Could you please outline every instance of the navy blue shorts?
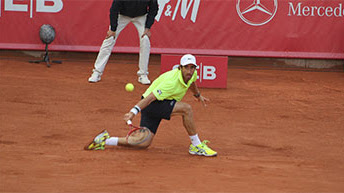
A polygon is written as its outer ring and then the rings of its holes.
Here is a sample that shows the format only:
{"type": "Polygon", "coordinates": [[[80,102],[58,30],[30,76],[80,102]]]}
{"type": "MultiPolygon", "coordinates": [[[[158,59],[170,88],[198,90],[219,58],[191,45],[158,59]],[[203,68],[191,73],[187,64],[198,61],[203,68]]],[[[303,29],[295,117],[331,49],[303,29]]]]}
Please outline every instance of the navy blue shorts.
{"type": "Polygon", "coordinates": [[[176,100],[164,100],[162,101],[156,100],[151,103],[145,108],[141,111],[141,116],[140,127],[145,127],[149,129],[152,133],[156,134],[157,130],[158,127],[162,119],[170,120],[170,117],[174,107],[176,103],[176,100]]]}

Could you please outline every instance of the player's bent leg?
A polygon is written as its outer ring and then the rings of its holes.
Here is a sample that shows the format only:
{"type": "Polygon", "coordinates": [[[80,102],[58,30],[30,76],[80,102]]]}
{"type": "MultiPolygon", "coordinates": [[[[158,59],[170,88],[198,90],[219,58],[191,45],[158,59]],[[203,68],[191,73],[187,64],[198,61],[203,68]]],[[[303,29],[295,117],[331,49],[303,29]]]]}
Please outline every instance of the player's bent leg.
{"type": "Polygon", "coordinates": [[[196,132],[195,125],[193,119],[193,113],[191,105],[187,104],[188,103],[180,102],[180,101],[176,103],[172,112],[171,116],[181,115],[183,119],[183,124],[189,135],[194,135],[198,132],[196,132]]]}
{"type": "Polygon", "coordinates": [[[129,136],[125,138],[119,138],[118,145],[130,147],[135,148],[144,149],[149,147],[153,140],[154,136],[154,135],[150,130],[146,128],[143,128],[134,132],[129,136]]]}
{"type": "MultiPolygon", "coordinates": [[[[193,115],[192,108],[189,104],[181,102],[177,102],[172,112],[171,116],[176,115],[181,115],[183,118],[183,123],[190,137],[190,138],[194,137],[197,133],[193,119],[193,115]]],[[[217,154],[217,152],[213,150],[206,145],[209,141],[207,140],[202,141],[204,142],[200,142],[197,135],[197,140],[191,142],[196,144],[191,144],[189,148],[189,153],[193,155],[197,155],[210,157],[218,155],[217,154]],[[194,142],[198,140],[198,143],[194,142]]]]}

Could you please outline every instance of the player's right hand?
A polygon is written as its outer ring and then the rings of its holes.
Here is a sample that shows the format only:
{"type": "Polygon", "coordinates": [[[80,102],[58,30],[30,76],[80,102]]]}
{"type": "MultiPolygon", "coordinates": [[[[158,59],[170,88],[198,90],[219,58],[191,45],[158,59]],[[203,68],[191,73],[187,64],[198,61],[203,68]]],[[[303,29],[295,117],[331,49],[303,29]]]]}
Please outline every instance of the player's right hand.
{"type": "Polygon", "coordinates": [[[125,114],[123,119],[127,122],[128,120],[132,120],[134,118],[134,114],[131,112],[125,114]]]}
{"type": "Polygon", "coordinates": [[[115,37],[116,33],[115,31],[109,30],[107,32],[106,39],[110,38],[111,36],[115,37]]]}

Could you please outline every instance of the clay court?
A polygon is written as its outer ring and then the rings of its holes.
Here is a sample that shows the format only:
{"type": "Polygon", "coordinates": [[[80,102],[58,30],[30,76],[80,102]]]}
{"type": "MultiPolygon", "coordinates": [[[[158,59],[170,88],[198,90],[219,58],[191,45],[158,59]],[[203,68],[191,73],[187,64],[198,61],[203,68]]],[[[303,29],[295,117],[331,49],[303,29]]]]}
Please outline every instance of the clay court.
{"type": "MultiPolygon", "coordinates": [[[[43,64],[28,63],[34,57],[18,52],[1,51],[0,66],[0,192],[171,192],[344,192],[344,69],[314,70],[292,67],[268,62],[259,64],[253,60],[242,63],[229,59],[227,89],[201,89],[202,94],[211,100],[206,108],[195,101],[189,92],[182,101],[192,104],[200,137],[211,141],[209,146],[218,152],[218,157],[210,158],[188,155],[188,148],[190,141],[179,117],[174,117],[169,121],[163,121],[151,146],[146,150],[133,150],[125,148],[110,148],[103,151],[86,151],[82,149],[101,129],[107,129],[111,135],[125,136],[128,130],[122,117],[140,98],[147,86],[138,84],[136,75],[138,55],[129,54],[112,55],[101,82],[91,85],[87,80],[91,72],[96,55],[87,53],[61,54],[56,58],[62,60],[63,64],[53,64],[49,69],[43,64]],[[135,89],[133,93],[126,92],[124,87],[127,82],[134,83],[135,89]]],[[[154,55],[150,62],[150,77],[154,80],[160,73],[160,56],[154,55]]],[[[138,124],[139,120],[137,116],[133,123],[138,124]]]]}

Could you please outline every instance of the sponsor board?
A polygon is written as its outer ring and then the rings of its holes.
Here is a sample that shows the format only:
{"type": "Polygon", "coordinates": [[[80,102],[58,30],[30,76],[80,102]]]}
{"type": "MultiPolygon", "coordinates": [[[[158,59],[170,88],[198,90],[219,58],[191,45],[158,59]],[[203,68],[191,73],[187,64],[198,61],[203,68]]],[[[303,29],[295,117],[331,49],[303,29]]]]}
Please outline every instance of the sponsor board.
{"type": "MultiPolygon", "coordinates": [[[[227,71],[228,57],[218,56],[196,56],[196,61],[198,66],[197,69],[198,78],[196,83],[198,87],[209,88],[227,88],[227,71]]],[[[161,73],[171,70],[175,68],[178,68],[182,55],[176,55],[162,54],[161,57],[161,73]]]]}

